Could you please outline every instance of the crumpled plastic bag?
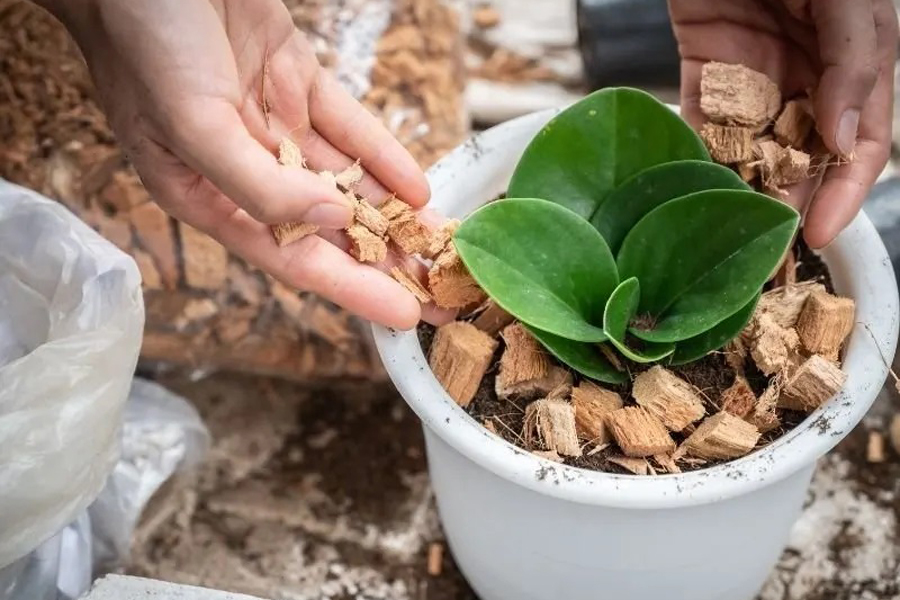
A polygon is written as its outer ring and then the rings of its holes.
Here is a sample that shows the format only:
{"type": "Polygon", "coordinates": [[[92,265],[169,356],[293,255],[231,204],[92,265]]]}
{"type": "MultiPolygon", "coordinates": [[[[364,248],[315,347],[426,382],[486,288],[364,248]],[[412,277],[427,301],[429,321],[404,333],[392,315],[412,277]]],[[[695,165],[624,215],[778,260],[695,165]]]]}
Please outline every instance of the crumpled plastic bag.
{"type": "Polygon", "coordinates": [[[132,383],[121,429],[121,455],[98,498],[69,525],[18,561],[0,569],[0,600],[73,600],[85,594],[94,579],[124,566],[127,562],[134,530],[150,498],[175,472],[188,470],[198,464],[206,454],[210,441],[209,434],[198,413],[188,401],[153,382],[137,378],[132,383]]]}
{"type": "Polygon", "coordinates": [[[88,510],[91,519],[93,536],[92,544],[94,569],[95,573],[104,573],[115,569],[127,562],[133,533],[143,510],[153,495],[175,472],[188,470],[197,465],[205,456],[210,444],[209,433],[196,409],[184,399],[153,382],[136,378],[132,384],[131,392],[125,409],[120,458],[100,495],[88,510]]]}
{"type": "Polygon", "coordinates": [[[0,568],[23,557],[74,521],[99,494],[116,462],[122,414],[140,348],[144,317],[139,272],[133,260],[76,218],[65,207],[25,189],[0,180],[0,491],[0,568]]]}

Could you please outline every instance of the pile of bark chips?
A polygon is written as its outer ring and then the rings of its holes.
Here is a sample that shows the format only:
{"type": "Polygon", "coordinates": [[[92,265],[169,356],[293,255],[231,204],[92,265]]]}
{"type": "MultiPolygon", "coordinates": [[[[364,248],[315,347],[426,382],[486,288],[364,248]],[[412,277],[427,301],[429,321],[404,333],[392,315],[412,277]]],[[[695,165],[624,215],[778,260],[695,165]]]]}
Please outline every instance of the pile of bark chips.
{"type": "MultiPolygon", "coordinates": [[[[538,455],[559,462],[578,465],[580,458],[604,452],[603,467],[642,475],[677,473],[741,457],[766,444],[839,392],[846,379],[840,363],[840,351],[854,324],[855,301],[830,294],[821,282],[796,280],[793,253],[787,259],[787,284],[765,292],[747,328],[720,353],[725,360],[699,362],[697,369],[718,369],[717,378],[732,382],[711,395],[668,367],[633,365],[608,354],[628,376],[626,385],[608,386],[575,375],[548,353],[523,326],[489,300],[459,320],[438,328],[428,349],[431,368],[450,396],[461,406],[472,411],[473,399],[484,394],[483,378],[493,378],[492,401],[508,402],[510,415],[523,410],[525,415],[506,421],[500,413],[482,421],[488,429],[538,455]]],[[[807,99],[783,101],[777,87],[763,75],[737,65],[710,63],[704,67],[701,106],[711,120],[701,133],[716,160],[733,166],[760,188],[776,192],[811,175],[809,142],[815,128],[807,99]]]]}
{"type": "MultiPolygon", "coordinates": [[[[0,169],[0,177],[38,191],[61,202],[136,260],[142,274],[147,317],[142,355],[143,361],[201,369],[241,370],[305,381],[346,377],[366,379],[384,377],[364,324],[321,298],[290,289],[232,255],[206,235],[167,216],[150,197],[112,133],[94,97],[87,69],[62,26],[33,4],[24,0],[0,0],[0,169]]],[[[441,0],[388,0],[340,5],[322,0],[284,0],[295,21],[313,45],[321,62],[358,96],[410,150],[424,168],[459,142],[469,126],[463,109],[460,14],[441,0]]]]}

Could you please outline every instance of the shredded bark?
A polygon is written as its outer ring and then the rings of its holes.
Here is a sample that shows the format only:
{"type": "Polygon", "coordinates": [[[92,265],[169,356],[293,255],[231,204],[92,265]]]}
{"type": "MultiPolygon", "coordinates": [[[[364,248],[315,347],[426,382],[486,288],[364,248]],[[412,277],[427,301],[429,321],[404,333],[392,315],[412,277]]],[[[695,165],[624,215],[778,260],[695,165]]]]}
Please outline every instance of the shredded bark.
{"type": "Polygon", "coordinates": [[[401,267],[393,267],[391,270],[391,276],[413,294],[420,303],[425,304],[432,302],[432,299],[427,289],[421,284],[416,276],[405,265],[401,267]]]}
{"type": "Polygon", "coordinates": [[[436,377],[448,393],[460,406],[465,407],[471,402],[489,366],[494,352],[498,344],[495,340],[469,323],[453,322],[438,328],[434,337],[429,357],[429,364],[436,377]]]}
{"type": "Polygon", "coordinates": [[[582,454],[576,433],[575,412],[572,406],[564,400],[555,398],[537,400],[528,405],[525,414],[523,436],[528,449],[540,448],[555,452],[563,456],[578,457],[582,454]]]}
{"type": "Polygon", "coordinates": [[[744,163],[753,159],[753,132],[751,128],[706,123],[702,128],[700,134],[712,157],[715,161],[724,164],[731,164],[744,163]]]}
{"type": "Polygon", "coordinates": [[[818,355],[814,355],[808,359],[791,375],[782,391],[778,401],[778,408],[801,411],[807,413],[811,412],[835,395],[843,386],[846,381],[846,374],[833,362],[818,355]]]}
{"type": "Polygon", "coordinates": [[[717,123],[757,128],[765,125],[774,118],[781,106],[781,95],[777,85],[764,74],[740,65],[709,62],[702,67],[701,80],[701,110],[708,118],[717,123]]]}
{"type": "Polygon", "coordinates": [[[823,291],[817,291],[810,294],[805,303],[797,323],[797,330],[800,341],[805,349],[811,353],[819,354],[831,360],[836,360],[840,349],[855,324],[855,303],[852,299],[833,296],[823,291]]]}
{"type": "Polygon", "coordinates": [[[669,454],[675,450],[675,444],[666,428],[660,420],[644,408],[636,407],[625,407],[608,413],[607,420],[607,425],[613,438],[626,456],[636,458],[644,458],[662,454],[669,454]]]}
{"type": "Polygon", "coordinates": [[[576,426],[579,439],[599,445],[611,443],[612,439],[606,424],[608,414],[623,407],[624,403],[621,396],[617,393],[586,380],[573,388],[571,401],[575,411],[576,426]]]}
{"type": "Polygon", "coordinates": [[[437,305],[443,308],[461,308],[484,301],[487,297],[469,273],[455,249],[451,244],[438,256],[428,274],[429,289],[437,305]]]}
{"type": "Polygon", "coordinates": [[[632,390],[632,395],[637,403],[659,419],[671,431],[680,432],[692,423],[702,418],[706,413],[702,400],[693,387],[670,371],[657,365],[640,374],[635,378],[632,390]]]}
{"type": "Polygon", "coordinates": [[[748,422],[727,412],[720,412],[704,420],[696,430],[683,443],[678,453],[708,460],[727,460],[741,457],[753,450],[760,438],[760,433],[755,426],[748,422]]]}

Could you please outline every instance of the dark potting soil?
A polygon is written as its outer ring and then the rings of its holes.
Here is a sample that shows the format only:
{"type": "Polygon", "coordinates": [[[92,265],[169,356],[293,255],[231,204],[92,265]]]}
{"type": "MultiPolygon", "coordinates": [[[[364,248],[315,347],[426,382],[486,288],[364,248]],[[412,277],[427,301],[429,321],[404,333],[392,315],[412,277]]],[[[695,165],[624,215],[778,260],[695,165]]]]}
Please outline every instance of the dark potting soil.
{"type": "MultiPolygon", "coordinates": [[[[504,345],[501,337],[498,348],[473,400],[465,410],[480,423],[493,422],[498,435],[508,442],[524,448],[523,431],[525,408],[532,401],[518,399],[502,400],[498,398],[495,389],[495,380],[504,345]]],[[[722,353],[714,352],[695,362],[670,369],[699,390],[710,415],[719,411],[716,401],[726,389],[734,383],[736,373],[726,362],[722,353]]],[[[814,280],[824,284],[830,293],[834,291],[831,278],[826,266],[819,256],[802,241],[801,235],[793,250],[797,259],[797,281],[814,280]]],[[[588,447],[581,457],[564,459],[566,465],[613,473],[630,474],[625,469],[608,461],[612,457],[621,454],[614,444],[593,454],[588,447]]],[[[779,411],[782,426],[763,435],[759,445],[766,445],[799,425],[808,415],[792,411],[779,411]]],[[[630,377],[627,383],[620,385],[602,384],[607,388],[618,392],[627,404],[633,404],[630,393],[631,383],[636,375],[652,366],[635,363],[622,358],[622,362],[630,377]]],[[[752,359],[748,357],[744,364],[746,378],[758,396],[766,389],[770,379],[759,371],[752,359]]],[[[418,328],[418,339],[427,356],[436,330],[433,326],[423,323],[418,328]]],[[[683,471],[690,471],[711,466],[716,463],[698,463],[679,463],[683,471]]],[[[680,444],[687,434],[672,433],[674,440],[680,444]]],[[[579,374],[573,373],[575,386],[583,379],[579,374]]]]}

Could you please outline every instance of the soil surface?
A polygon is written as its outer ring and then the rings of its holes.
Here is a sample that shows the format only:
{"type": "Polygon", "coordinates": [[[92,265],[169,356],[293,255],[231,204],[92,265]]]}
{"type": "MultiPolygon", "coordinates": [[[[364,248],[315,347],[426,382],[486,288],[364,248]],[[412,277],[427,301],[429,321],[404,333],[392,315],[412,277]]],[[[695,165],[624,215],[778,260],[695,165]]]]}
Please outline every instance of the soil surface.
{"type": "MultiPolygon", "coordinates": [[[[478,600],[445,551],[440,574],[427,574],[427,552],[432,543],[444,544],[428,482],[420,423],[390,385],[350,385],[319,389],[257,377],[217,375],[196,381],[183,377],[157,377],[159,381],[197,405],[214,437],[212,450],[194,478],[179,481],[157,497],[139,529],[129,572],[179,582],[251,594],[274,600],[478,600]]],[[[900,456],[889,450],[885,464],[868,464],[865,449],[869,430],[884,431],[890,416],[900,410],[900,400],[886,388],[867,420],[820,465],[802,516],[794,528],[789,545],[758,600],[899,600],[900,543],[900,456]]]]}
{"type": "MultiPolygon", "coordinates": [[[[499,361],[505,347],[501,338],[491,364],[473,400],[467,408],[467,412],[480,423],[493,422],[499,435],[506,441],[527,449],[522,436],[526,406],[532,401],[518,399],[502,400],[496,395],[495,384],[499,361]]],[[[702,359],[686,365],[669,368],[699,390],[706,406],[707,414],[714,414],[720,410],[715,401],[733,383],[736,375],[721,353],[711,353],[702,359]]],[[[797,261],[796,276],[798,281],[813,280],[824,284],[829,291],[833,293],[833,285],[825,263],[800,238],[794,250],[797,261]]],[[[608,459],[621,454],[617,446],[612,445],[596,452],[588,448],[580,458],[565,458],[565,464],[599,471],[626,474],[631,473],[608,459]]],[[[805,414],[792,411],[778,410],[782,426],[762,435],[760,446],[770,443],[794,428],[806,418],[805,414]]],[[[618,392],[629,403],[631,386],[634,376],[652,366],[639,364],[622,358],[623,365],[631,376],[626,384],[603,386],[618,392]]],[[[757,396],[765,390],[770,379],[758,370],[752,359],[748,357],[744,365],[746,375],[757,396]]],[[[419,340],[427,356],[435,331],[433,326],[423,323],[418,328],[419,340]]],[[[713,466],[714,462],[692,461],[678,464],[684,472],[713,466]]],[[[679,433],[672,433],[673,437],[679,445],[686,436],[679,433]]],[[[576,386],[581,378],[579,374],[573,373],[576,386]]]]}

